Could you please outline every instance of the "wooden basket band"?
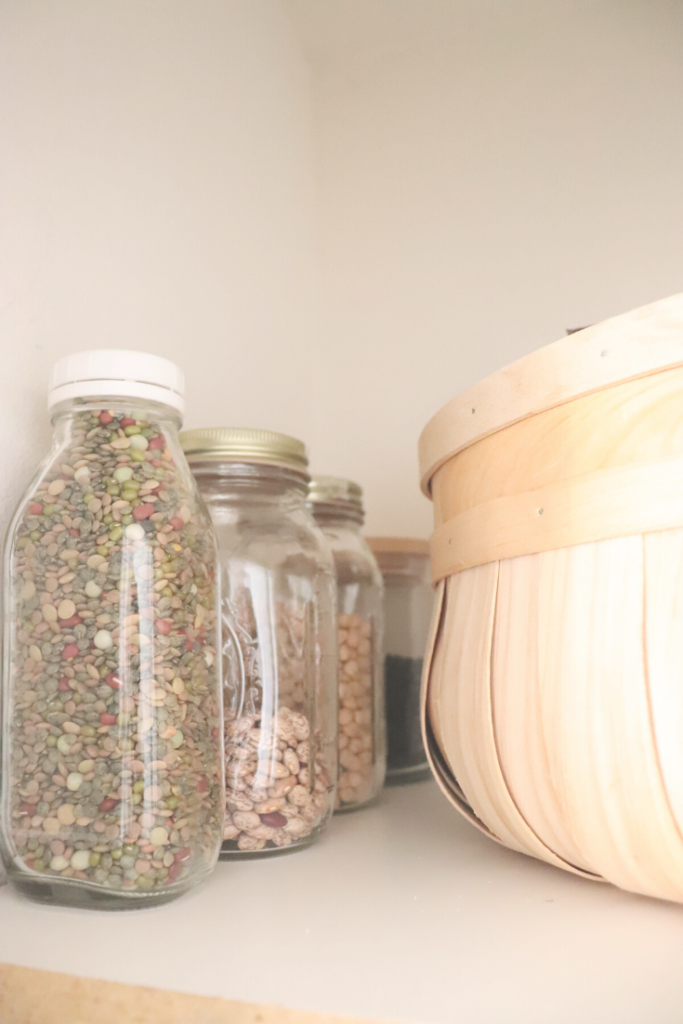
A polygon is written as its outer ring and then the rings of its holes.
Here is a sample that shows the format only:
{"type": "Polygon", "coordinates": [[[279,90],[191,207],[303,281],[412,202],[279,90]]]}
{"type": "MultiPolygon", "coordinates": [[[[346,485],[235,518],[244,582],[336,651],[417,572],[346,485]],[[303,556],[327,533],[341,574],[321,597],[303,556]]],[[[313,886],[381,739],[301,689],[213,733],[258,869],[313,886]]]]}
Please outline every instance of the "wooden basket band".
{"type": "Polygon", "coordinates": [[[422,432],[419,446],[421,483],[425,494],[430,494],[434,473],[453,456],[484,438],[510,425],[583,396],[674,367],[683,366],[683,294],[678,294],[604,321],[536,351],[491,375],[452,400],[435,415],[422,432]]]}
{"type": "Polygon", "coordinates": [[[431,538],[431,567],[433,583],[469,568],[491,562],[610,538],[683,527],[683,454],[656,460],[611,467],[563,480],[523,493],[495,498],[465,511],[437,527],[431,538]]]}

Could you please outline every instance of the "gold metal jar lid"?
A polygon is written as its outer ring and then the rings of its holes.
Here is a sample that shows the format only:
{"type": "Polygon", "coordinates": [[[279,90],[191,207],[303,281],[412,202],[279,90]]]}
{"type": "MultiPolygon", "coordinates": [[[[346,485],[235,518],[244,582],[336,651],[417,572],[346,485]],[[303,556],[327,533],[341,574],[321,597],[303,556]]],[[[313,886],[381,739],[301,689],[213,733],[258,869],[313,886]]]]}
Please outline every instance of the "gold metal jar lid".
{"type": "Polygon", "coordinates": [[[315,515],[318,508],[336,509],[352,516],[362,522],[364,515],[362,488],[356,483],[347,479],[337,477],[314,475],[310,481],[308,493],[308,500],[315,515]]]}
{"type": "Polygon", "coordinates": [[[288,435],[251,428],[224,428],[218,427],[185,431],[180,434],[181,445],[190,465],[196,461],[224,461],[265,464],[289,468],[308,476],[308,457],[304,443],[288,435]]]}

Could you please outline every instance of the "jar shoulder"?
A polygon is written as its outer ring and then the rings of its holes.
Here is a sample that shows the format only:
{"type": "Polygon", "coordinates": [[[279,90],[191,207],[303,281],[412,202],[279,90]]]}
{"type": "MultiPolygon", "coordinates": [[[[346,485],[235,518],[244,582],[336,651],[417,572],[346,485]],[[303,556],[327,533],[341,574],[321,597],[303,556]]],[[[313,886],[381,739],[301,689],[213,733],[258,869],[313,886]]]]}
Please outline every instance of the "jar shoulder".
{"type": "Polygon", "coordinates": [[[126,484],[117,480],[115,471],[123,468],[122,464],[112,463],[107,472],[95,482],[82,473],[89,463],[78,459],[80,445],[78,438],[56,436],[52,446],[27,483],[16,505],[7,531],[4,548],[6,560],[19,533],[28,529],[38,530],[49,529],[51,517],[60,530],[59,522],[64,510],[64,502],[74,501],[73,515],[80,517],[81,533],[102,514],[118,511],[121,516],[132,512],[133,506],[146,500],[150,506],[150,517],[156,512],[167,518],[179,512],[199,525],[205,533],[207,556],[215,562],[214,530],[211,517],[183,454],[176,436],[171,435],[166,438],[171,460],[156,472],[149,467],[135,467],[136,472],[131,471],[131,477],[139,476],[137,493],[124,496],[126,484]],[[173,473],[172,493],[164,493],[169,464],[173,473]]]}
{"type": "Polygon", "coordinates": [[[383,589],[383,579],[375,558],[368,544],[357,530],[340,528],[331,530],[326,528],[323,532],[332,552],[336,571],[340,583],[359,583],[377,589],[380,593],[383,589]]]}
{"type": "Polygon", "coordinates": [[[310,568],[331,574],[334,569],[333,556],[328,542],[313,520],[304,510],[284,513],[270,508],[233,509],[209,507],[218,544],[220,558],[225,561],[234,556],[272,568],[297,557],[303,558],[310,563],[310,568]]]}

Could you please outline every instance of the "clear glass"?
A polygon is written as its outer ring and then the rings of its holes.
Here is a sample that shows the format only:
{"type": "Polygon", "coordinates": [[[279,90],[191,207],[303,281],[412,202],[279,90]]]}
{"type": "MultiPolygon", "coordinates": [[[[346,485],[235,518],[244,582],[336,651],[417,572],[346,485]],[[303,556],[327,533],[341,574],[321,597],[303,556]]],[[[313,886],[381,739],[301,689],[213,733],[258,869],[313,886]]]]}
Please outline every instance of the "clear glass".
{"type": "Polygon", "coordinates": [[[336,807],[338,811],[355,810],[368,804],[377,797],[383,786],[386,767],[386,746],[382,670],[383,626],[382,578],[372,552],[361,535],[359,519],[334,507],[315,503],[312,510],[332,549],[336,569],[338,616],[339,700],[339,772],[336,807]]]}
{"type": "Polygon", "coordinates": [[[422,670],[433,602],[428,555],[397,553],[376,555],[384,581],[385,642],[384,678],[387,731],[387,785],[403,784],[429,777],[430,773],[421,733],[420,699],[422,670]]]}
{"type": "Polygon", "coordinates": [[[192,468],[212,517],[217,536],[222,577],[223,661],[225,725],[226,817],[222,858],[268,856],[309,846],[321,835],[333,811],[337,761],[337,705],[334,567],[327,543],[305,506],[307,478],[284,467],[192,460],[192,468]]]}
{"type": "Polygon", "coordinates": [[[3,746],[0,846],[9,878],[18,889],[40,902],[117,909],[154,905],[176,898],[210,873],[218,858],[223,826],[222,710],[218,652],[219,634],[216,549],[209,519],[179,444],[177,414],[167,406],[135,399],[111,397],[65,403],[53,412],[54,448],[31,484],[14,517],[5,551],[3,746]]]}

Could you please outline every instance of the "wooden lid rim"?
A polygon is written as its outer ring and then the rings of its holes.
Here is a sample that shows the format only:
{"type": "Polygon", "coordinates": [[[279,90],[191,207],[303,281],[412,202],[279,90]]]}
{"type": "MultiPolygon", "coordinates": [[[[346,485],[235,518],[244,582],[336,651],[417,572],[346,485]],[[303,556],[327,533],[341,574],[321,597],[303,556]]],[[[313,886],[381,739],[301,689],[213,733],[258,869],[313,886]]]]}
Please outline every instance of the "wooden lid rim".
{"type": "Polygon", "coordinates": [[[393,537],[365,537],[374,555],[385,554],[400,554],[429,556],[429,541],[421,538],[393,537]]]}
{"type": "Polygon", "coordinates": [[[449,458],[483,438],[517,422],[582,396],[665,369],[683,365],[683,292],[595,325],[533,352],[468,389],[441,409],[424,428],[419,441],[419,457],[422,490],[429,496],[432,476],[449,458]]]}

